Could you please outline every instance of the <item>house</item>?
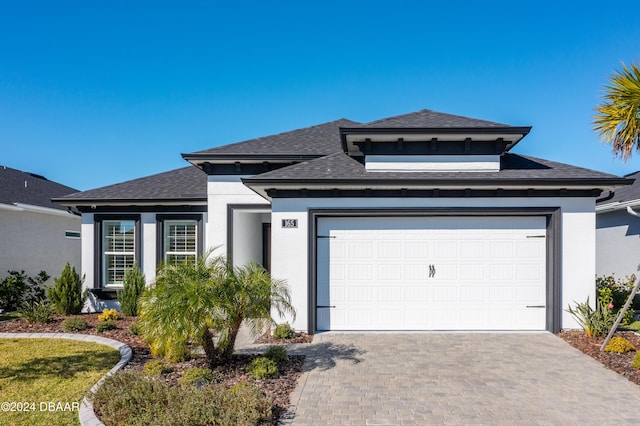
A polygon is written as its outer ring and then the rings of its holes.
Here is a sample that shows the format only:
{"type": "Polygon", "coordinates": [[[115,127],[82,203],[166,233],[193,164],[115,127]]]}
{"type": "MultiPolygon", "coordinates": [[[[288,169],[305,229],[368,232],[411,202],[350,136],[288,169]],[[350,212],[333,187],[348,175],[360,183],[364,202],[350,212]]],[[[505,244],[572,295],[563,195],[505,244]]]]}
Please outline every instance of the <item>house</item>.
{"type": "Polygon", "coordinates": [[[193,166],[64,197],[56,201],[82,211],[83,272],[102,303],[120,286],[125,269],[137,261],[152,281],[157,263],[194,257],[210,247],[239,264],[254,260],[262,263],[275,277],[288,281],[297,315],[293,327],[312,333],[325,330],[550,330],[578,326],[564,310],[570,301],[594,300],[595,248],[595,200],[602,191],[631,183],[630,179],[510,152],[531,129],[425,110],[416,112],[365,123],[345,119],[182,155],[193,166]]]}
{"type": "Polygon", "coordinates": [[[58,275],[67,261],[79,269],[81,251],[80,214],[50,200],[54,198],[77,192],[77,190],[49,180],[41,176],[0,165],[0,278],[5,277],[10,270],[24,271],[30,276],[36,276],[42,269],[52,276],[58,275]]]}
{"type": "Polygon", "coordinates": [[[640,172],[635,172],[624,177],[635,181],[632,185],[619,188],[614,191],[605,191],[596,203],[596,245],[597,249],[596,264],[596,273],[597,277],[613,275],[621,279],[634,274],[637,276],[640,269],[640,172]]]}

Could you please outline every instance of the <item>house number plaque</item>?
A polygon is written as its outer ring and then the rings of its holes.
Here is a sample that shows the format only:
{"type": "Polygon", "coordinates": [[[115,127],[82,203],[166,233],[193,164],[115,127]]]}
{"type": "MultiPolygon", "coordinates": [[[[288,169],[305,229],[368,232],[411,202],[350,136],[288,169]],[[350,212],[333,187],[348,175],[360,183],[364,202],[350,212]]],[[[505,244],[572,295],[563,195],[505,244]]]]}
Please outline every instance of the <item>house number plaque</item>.
{"type": "Polygon", "coordinates": [[[298,220],[296,219],[282,219],[282,228],[297,228],[298,226],[298,220]]]}

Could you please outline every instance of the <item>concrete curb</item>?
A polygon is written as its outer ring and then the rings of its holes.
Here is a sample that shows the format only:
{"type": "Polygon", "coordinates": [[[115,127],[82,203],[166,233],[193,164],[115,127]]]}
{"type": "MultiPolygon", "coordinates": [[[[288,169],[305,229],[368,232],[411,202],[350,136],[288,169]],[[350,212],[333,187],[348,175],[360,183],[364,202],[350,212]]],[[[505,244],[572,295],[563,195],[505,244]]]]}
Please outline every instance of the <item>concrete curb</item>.
{"type": "MultiPolygon", "coordinates": [[[[67,333],[0,333],[0,338],[40,338],[63,339],[91,342],[109,346],[119,351],[121,355],[120,361],[90,389],[91,393],[95,392],[106,378],[121,369],[128,363],[132,356],[132,349],[127,345],[118,341],[99,336],[91,335],[67,333]]],[[[92,402],[85,396],[80,406],[78,415],[81,425],[86,426],[105,426],[95,415],[92,402]]]]}

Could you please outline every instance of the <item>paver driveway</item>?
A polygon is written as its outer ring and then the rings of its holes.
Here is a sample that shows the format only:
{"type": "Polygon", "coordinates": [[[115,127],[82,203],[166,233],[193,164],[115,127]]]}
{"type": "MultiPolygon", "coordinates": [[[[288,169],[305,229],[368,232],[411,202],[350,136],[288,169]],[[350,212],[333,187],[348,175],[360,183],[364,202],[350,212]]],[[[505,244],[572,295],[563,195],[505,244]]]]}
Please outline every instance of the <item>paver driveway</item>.
{"type": "Polygon", "coordinates": [[[640,424],[640,387],[611,371],[550,333],[455,333],[357,334],[323,333],[315,336],[313,345],[293,350],[306,352],[305,372],[291,398],[295,416],[287,422],[296,425],[317,425],[470,424],[640,424]]]}

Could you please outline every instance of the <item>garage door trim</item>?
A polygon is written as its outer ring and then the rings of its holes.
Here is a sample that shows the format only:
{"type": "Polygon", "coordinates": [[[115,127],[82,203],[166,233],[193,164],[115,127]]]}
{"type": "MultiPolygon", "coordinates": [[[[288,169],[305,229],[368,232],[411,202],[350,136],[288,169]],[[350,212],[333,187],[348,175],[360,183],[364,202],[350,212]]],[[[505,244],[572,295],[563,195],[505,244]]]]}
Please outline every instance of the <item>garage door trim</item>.
{"type": "Polygon", "coordinates": [[[513,216],[533,216],[546,217],[546,330],[555,333],[560,332],[561,316],[561,301],[560,238],[561,232],[560,207],[534,208],[389,208],[367,209],[309,209],[309,230],[308,239],[309,243],[308,312],[308,331],[313,334],[317,329],[317,242],[318,238],[317,231],[318,219],[329,217],[444,217],[513,216]]]}

